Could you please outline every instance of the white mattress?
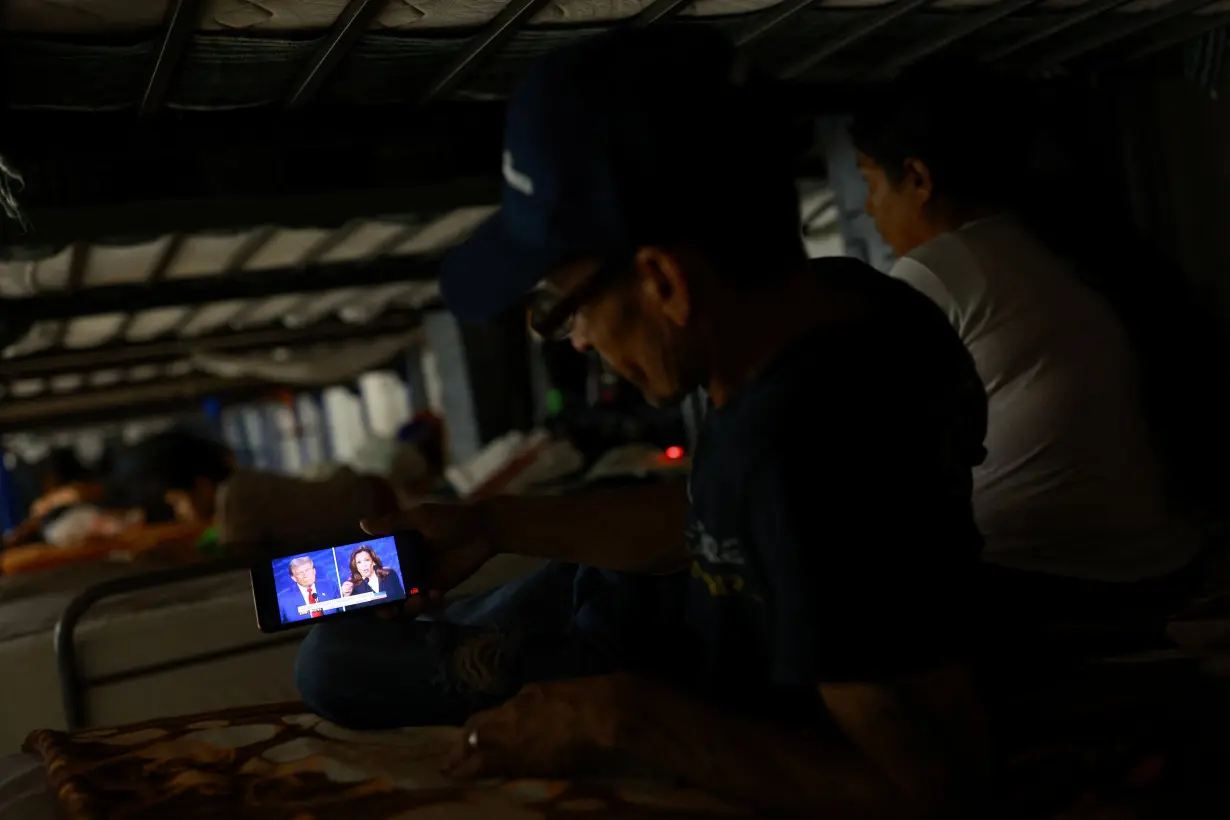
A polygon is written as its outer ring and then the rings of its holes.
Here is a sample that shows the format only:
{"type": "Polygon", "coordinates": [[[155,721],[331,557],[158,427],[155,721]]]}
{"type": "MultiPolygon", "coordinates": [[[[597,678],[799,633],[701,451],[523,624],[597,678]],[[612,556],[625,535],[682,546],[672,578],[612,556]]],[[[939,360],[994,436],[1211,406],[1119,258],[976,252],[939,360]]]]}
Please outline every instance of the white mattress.
{"type": "MultiPolygon", "coordinates": [[[[0,25],[7,30],[46,33],[92,33],[133,31],[161,27],[167,0],[7,0],[0,15],[0,25]]],[[[200,28],[205,31],[229,31],[272,32],[328,29],[346,5],[348,0],[210,0],[200,28]]],[[[391,0],[371,30],[402,31],[478,27],[492,19],[507,4],[502,0],[391,0]]],[[[532,24],[599,24],[631,17],[649,5],[652,0],[555,0],[535,17],[532,24]]],[[[747,13],[774,5],[779,0],[696,0],[683,14],[714,16],[747,13]]]]}
{"type": "MultiPolygon", "coordinates": [[[[76,631],[79,667],[88,679],[220,650],[271,641],[257,631],[247,573],[241,571],[136,593],[101,602],[83,620],[76,631]]],[[[92,725],[108,725],[247,704],[294,699],[293,666],[298,647],[296,642],[272,645],[239,655],[90,688],[87,704],[92,725]]],[[[0,699],[0,750],[16,750],[32,729],[65,727],[53,641],[53,626],[69,595],[50,593],[21,600],[7,597],[0,602],[0,627],[9,638],[0,643],[0,668],[22,671],[6,676],[4,697],[0,699]]]]}
{"type": "MultiPolygon", "coordinates": [[[[89,679],[234,647],[284,640],[285,636],[265,636],[257,631],[248,575],[241,571],[151,589],[98,602],[76,629],[79,669],[89,679]]],[[[22,671],[6,675],[0,706],[0,753],[17,750],[32,729],[64,729],[65,722],[53,642],[53,629],[66,603],[85,587],[132,570],[94,565],[0,580],[0,669],[22,671]]],[[[280,643],[238,655],[90,688],[87,705],[91,725],[112,725],[244,705],[298,699],[292,675],[299,642],[280,643]]],[[[494,558],[449,597],[480,592],[534,571],[543,561],[515,556],[494,558]]]]}
{"type": "MultiPolygon", "coordinates": [[[[161,27],[167,0],[8,0],[0,5],[0,29],[25,32],[72,34],[139,31],[161,27]]],[[[200,30],[216,32],[235,31],[266,33],[327,29],[336,19],[348,0],[210,0],[200,30]]],[[[373,27],[373,31],[424,31],[478,27],[493,18],[507,0],[391,0],[373,27]]],[[[653,0],[555,0],[534,18],[532,25],[594,25],[629,18],[648,6],[653,0]]],[[[775,5],[779,0],[697,0],[679,12],[683,15],[711,17],[749,13],[775,5]]],[[[829,0],[822,5],[831,8],[871,8],[887,5],[892,0],[829,0]]],[[[954,9],[993,6],[997,0],[938,0],[932,7],[954,9]]],[[[1117,11],[1128,12],[1149,10],[1166,4],[1169,0],[1134,0],[1117,11]]],[[[1059,10],[1078,7],[1091,0],[1044,0],[1039,8],[1059,10]]],[[[1199,14],[1230,11],[1230,0],[1202,9],[1199,14]]]]}

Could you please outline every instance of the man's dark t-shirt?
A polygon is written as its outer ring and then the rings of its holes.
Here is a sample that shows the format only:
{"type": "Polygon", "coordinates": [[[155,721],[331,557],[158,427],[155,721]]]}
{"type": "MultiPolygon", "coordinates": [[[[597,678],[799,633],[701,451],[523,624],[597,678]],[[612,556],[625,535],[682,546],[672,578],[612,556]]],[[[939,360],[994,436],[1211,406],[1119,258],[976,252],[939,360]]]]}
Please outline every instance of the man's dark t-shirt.
{"type": "Polygon", "coordinates": [[[971,510],[971,467],[982,461],[986,421],[986,396],[968,353],[936,306],[914,290],[852,259],[816,260],[815,271],[868,305],[855,319],[815,328],[720,408],[709,407],[693,459],[687,540],[694,559],[677,615],[684,628],[675,658],[691,668],[684,674],[715,697],[755,711],[790,712],[798,719],[798,704],[815,704],[817,683],[876,680],[933,667],[968,653],[968,626],[978,618],[970,600],[972,575],[982,544],[971,510]]]}

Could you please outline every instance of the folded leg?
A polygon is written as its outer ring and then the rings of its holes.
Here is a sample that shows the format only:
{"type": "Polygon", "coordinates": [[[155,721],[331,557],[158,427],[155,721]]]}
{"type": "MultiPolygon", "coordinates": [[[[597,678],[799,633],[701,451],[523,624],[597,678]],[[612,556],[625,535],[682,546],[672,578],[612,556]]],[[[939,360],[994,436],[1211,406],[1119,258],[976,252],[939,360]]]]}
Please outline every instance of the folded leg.
{"type": "Polygon", "coordinates": [[[619,668],[616,656],[573,626],[572,609],[574,567],[551,564],[528,576],[478,596],[456,602],[429,619],[353,617],[318,623],[304,640],[296,666],[296,684],[306,705],[323,717],[346,727],[367,729],[422,725],[457,725],[476,711],[495,706],[529,683],[599,674],[619,668]]]}

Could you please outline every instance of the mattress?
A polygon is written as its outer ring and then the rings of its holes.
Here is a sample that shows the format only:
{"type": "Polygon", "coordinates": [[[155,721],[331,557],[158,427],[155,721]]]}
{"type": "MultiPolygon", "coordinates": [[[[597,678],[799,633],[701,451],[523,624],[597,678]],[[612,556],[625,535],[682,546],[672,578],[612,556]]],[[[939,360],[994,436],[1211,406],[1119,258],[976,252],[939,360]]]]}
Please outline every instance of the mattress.
{"type": "MultiPolygon", "coordinates": [[[[0,22],[6,30],[36,33],[119,33],[161,28],[167,0],[8,0],[0,22]]],[[[214,32],[278,32],[323,30],[334,24],[348,0],[210,0],[199,30],[214,32]]],[[[507,4],[501,0],[391,0],[371,29],[375,31],[413,31],[473,28],[488,22],[507,4]]],[[[531,25],[590,25],[630,18],[648,6],[653,0],[554,0],[534,18],[531,25]]],[[[779,0],[698,0],[680,13],[686,15],[712,17],[754,12],[773,5],[779,0]]]]}
{"type": "MultiPolygon", "coordinates": [[[[109,725],[213,709],[296,699],[293,670],[300,632],[265,637],[257,631],[247,572],[238,571],[104,599],[92,607],[76,628],[78,660],[83,674],[92,679],[173,663],[178,659],[245,646],[244,653],[91,687],[86,701],[91,725],[109,725]]],[[[8,676],[0,703],[0,751],[14,750],[32,729],[64,727],[65,721],[53,642],[53,630],[65,605],[84,588],[134,571],[130,568],[98,565],[89,567],[71,567],[44,574],[0,579],[0,669],[22,669],[22,675],[8,676]]],[[[450,598],[481,592],[534,571],[544,562],[517,556],[500,556],[487,564],[453,592],[450,598]]]]}
{"type": "MultiPolygon", "coordinates": [[[[0,644],[32,634],[47,632],[53,629],[65,606],[85,589],[111,580],[162,568],[157,566],[103,563],[66,567],[44,573],[0,578],[0,644]]],[[[229,575],[155,588],[102,600],[93,606],[82,623],[157,608],[196,601],[233,591],[234,580],[229,575]]]]}
{"type": "MultiPolygon", "coordinates": [[[[295,698],[293,671],[298,642],[286,643],[284,636],[264,636],[256,630],[247,572],[239,571],[129,594],[98,602],[76,628],[79,667],[87,678],[95,679],[139,669],[152,669],[151,674],[116,680],[91,688],[86,701],[91,724],[103,725],[209,709],[295,698]],[[245,647],[243,654],[219,657],[202,664],[174,666],[177,659],[245,647]]],[[[6,639],[0,642],[0,668],[21,669],[23,674],[8,677],[0,704],[0,749],[15,749],[30,731],[43,726],[64,727],[65,721],[53,642],[53,629],[63,607],[76,593],[64,590],[38,595],[0,598],[0,627],[6,639]]]]}
{"type": "MultiPolygon", "coordinates": [[[[0,14],[0,28],[28,33],[89,34],[132,32],[162,27],[167,0],[9,0],[0,14]]],[[[322,30],[334,24],[348,0],[208,0],[200,31],[265,33],[322,30]]],[[[507,3],[503,0],[391,0],[373,25],[372,31],[428,31],[479,27],[493,18],[507,3]]],[[[632,17],[650,5],[653,0],[554,0],[531,21],[530,26],[591,25],[608,23],[632,17]]],[[[681,16],[720,17],[751,13],[776,5],[780,0],[696,0],[679,11],[681,16]]],[[[890,4],[891,0],[830,0],[822,5],[838,9],[873,8],[890,4]]],[[[970,9],[992,5],[998,0],[939,0],[931,5],[940,9],[970,9]]],[[[1169,0],[1134,0],[1120,9],[1125,12],[1153,10],[1169,0]]],[[[1045,0],[1039,8],[1060,10],[1079,7],[1090,0],[1045,0]]],[[[1229,0],[1199,11],[1213,14],[1230,10],[1229,0]]]]}

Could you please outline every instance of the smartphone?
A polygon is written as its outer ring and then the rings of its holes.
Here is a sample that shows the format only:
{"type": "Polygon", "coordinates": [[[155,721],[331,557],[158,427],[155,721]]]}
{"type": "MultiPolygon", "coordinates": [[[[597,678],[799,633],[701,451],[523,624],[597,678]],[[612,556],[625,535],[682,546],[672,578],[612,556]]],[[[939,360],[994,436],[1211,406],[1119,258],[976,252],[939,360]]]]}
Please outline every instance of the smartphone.
{"type": "Polygon", "coordinates": [[[393,605],[426,591],[426,559],[423,540],[417,532],[392,535],[329,548],[308,550],[272,559],[262,559],[251,567],[251,581],[258,626],[261,632],[271,633],[319,623],[372,607],[393,605]]]}

